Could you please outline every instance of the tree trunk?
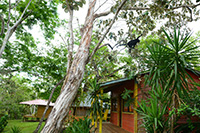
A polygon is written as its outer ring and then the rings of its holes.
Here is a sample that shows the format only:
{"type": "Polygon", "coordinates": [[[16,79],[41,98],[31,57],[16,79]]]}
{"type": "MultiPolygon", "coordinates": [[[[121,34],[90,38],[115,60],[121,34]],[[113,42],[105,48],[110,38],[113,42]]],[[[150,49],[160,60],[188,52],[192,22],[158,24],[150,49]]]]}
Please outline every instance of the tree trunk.
{"type": "Polygon", "coordinates": [[[37,127],[33,133],[38,133],[39,130],[45,117],[47,111],[49,107],[49,105],[53,96],[55,89],[64,81],[65,77],[64,75],[64,78],[59,81],[52,90],[49,98],[44,112],[41,119],[40,120],[40,121],[37,127]]]}
{"type": "Polygon", "coordinates": [[[115,14],[113,19],[105,33],[102,37],[90,56],[89,55],[89,49],[91,41],[93,27],[93,23],[95,19],[94,11],[95,3],[96,5],[96,0],[90,0],[89,5],[88,11],[87,15],[85,19],[85,23],[82,30],[83,34],[81,39],[79,48],[74,58],[70,68],[68,69],[69,71],[68,72],[60,94],[56,101],[56,102],[48,118],[44,127],[41,132],[44,133],[57,133],[61,131],[62,125],[65,118],[69,111],[71,105],[73,101],[76,96],[78,89],[82,81],[85,70],[85,66],[92,57],[97,50],[99,46],[112,26],[120,10],[127,0],[123,0],[119,6],[115,14]]]}
{"type": "Polygon", "coordinates": [[[2,55],[6,45],[9,39],[13,33],[13,29],[9,29],[6,34],[1,47],[0,52],[0,59],[2,55]]]}
{"type": "Polygon", "coordinates": [[[86,17],[84,32],[83,36],[81,39],[80,45],[78,51],[75,56],[71,66],[68,74],[66,78],[67,80],[63,90],[57,99],[55,104],[48,118],[44,127],[41,132],[44,133],[57,133],[61,131],[63,122],[65,118],[69,111],[69,107],[70,107],[77,93],[79,87],[82,81],[85,70],[86,61],[87,61],[89,54],[89,48],[91,40],[93,25],[94,18],[93,18],[95,3],[96,5],[96,0],[90,0],[89,4],[88,13],[86,17]]]}
{"type": "MultiPolygon", "coordinates": [[[[174,125],[176,114],[172,114],[171,118],[170,119],[170,133],[174,133],[174,125]]],[[[172,95],[172,110],[176,108],[175,103],[176,98],[175,97],[175,89],[172,95]]]]}

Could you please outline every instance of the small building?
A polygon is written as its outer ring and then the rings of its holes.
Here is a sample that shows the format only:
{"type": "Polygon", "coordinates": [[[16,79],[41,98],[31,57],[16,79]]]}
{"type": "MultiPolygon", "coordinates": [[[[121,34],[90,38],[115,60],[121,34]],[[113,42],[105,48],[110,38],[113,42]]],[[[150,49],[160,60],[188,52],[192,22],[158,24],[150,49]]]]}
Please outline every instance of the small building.
{"type": "MultiPolygon", "coordinates": [[[[111,115],[110,122],[130,132],[135,133],[139,132],[140,133],[144,132],[146,131],[142,128],[138,128],[142,121],[138,119],[140,118],[139,117],[133,106],[128,106],[130,107],[125,106],[125,104],[126,100],[123,100],[121,95],[125,89],[132,90],[133,92],[133,94],[131,94],[133,98],[135,97],[134,105],[138,106],[137,105],[137,100],[140,101],[140,99],[144,98],[145,96],[145,92],[150,89],[149,87],[145,87],[144,84],[144,78],[143,78],[145,74],[141,75],[141,77],[142,80],[138,83],[135,79],[129,79],[125,78],[111,81],[106,82],[101,84],[101,88],[102,88],[104,93],[111,92],[111,115]]],[[[192,71],[188,70],[187,71],[194,80],[194,81],[199,83],[200,82],[199,77],[200,79],[200,73],[199,75],[195,75],[192,71]]],[[[183,120],[178,120],[181,121],[182,123],[186,122],[186,119],[181,119],[183,120]]],[[[199,89],[200,91],[200,88],[198,88],[199,89]]]]}
{"type": "Polygon", "coordinates": [[[90,115],[91,101],[90,102],[89,97],[86,97],[83,103],[83,101],[79,102],[81,103],[77,105],[73,105],[73,103],[71,109],[72,109],[72,113],[73,117],[75,117],[77,119],[81,118],[81,119],[85,117],[85,116],[89,116],[90,115]]]}
{"type": "MultiPolygon", "coordinates": [[[[24,115],[24,119],[33,118],[41,119],[45,110],[46,106],[48,101],[47,100],[37,99],[35,100],[28,101],[22,102],[19,103],[21,104],[30,105],[31,107],[31,114],[28,114],[24,115]]],[[[45,115],[45,118],[47,118],[51,111],[54,105],[54,103],[50,102],[49,107],[45,115]]]]}

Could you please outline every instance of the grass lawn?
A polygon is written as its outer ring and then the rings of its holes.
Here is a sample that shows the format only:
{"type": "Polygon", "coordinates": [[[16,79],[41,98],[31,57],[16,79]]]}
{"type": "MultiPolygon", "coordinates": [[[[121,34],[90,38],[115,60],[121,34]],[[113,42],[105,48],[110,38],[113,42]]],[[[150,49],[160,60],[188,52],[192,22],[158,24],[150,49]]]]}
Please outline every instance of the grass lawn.
{"type": "MultiPolygon", "coordinates": [[[[20,128],[22,133],[32,133],[36,128],[39,122],[22,122],[22,120],[8,120],[8,123],[6,127],[3,132],[3,133],[7,133],[11,132],[11,128],[15,126],[15,127],[19,127],[20,128]]],[[[44,121],[42,124],[42,125],[41,129],[39,130],[41,130],[45,123],[44,121]]]]}

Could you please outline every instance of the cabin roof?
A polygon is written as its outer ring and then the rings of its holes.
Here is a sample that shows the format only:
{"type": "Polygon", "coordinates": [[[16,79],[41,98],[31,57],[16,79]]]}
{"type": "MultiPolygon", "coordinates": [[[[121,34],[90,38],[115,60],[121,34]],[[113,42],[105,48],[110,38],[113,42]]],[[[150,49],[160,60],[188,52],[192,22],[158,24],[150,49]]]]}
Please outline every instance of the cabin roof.
{"type": "Polygon", "coordinates": [[[105,82],[100,84],[100,87],[103,88],[104,92],[107,92],[113,89],[117,86],[127,81],[132,80],[132,79],[125,78],[121,78],[121,79],[114,80],[105,82]]]}
{"type": "MultiPolygon", "coordinates": [[[[46,100],[39,99],[35,99],[35,100],[28,101],[20,102],[20,104],[33,105],[41,105],[46,106],[48,101],[46,100]]],[[[54,106],[54,103],[50,102],[49,106],[54,106]]]]}
{"type": "MultiPolygon", "coordinates": [[[[120,78],[122,79],[113,80],[101,83],[100,86],[104,91],[105,92],[111,91],[112,89],[116,88],[116,86],[120,85],[120,84],[130,80],[134,80],[133,79],[125,78],[120,78]]],[[[200,71],[193,69],[189,69],[187,68],[185,69],[191,72],[197,76],[200,76],[200,71]]],[[[147,72],[146,73],[138,74],[140,75],[144,75],[149,73],[147,72]]]]}

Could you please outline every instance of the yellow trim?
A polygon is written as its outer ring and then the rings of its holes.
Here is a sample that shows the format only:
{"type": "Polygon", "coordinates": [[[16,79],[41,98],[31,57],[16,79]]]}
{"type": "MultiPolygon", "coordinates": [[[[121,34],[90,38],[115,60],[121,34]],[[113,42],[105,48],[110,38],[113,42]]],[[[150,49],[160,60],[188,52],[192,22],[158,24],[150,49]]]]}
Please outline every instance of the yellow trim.
{"type": "MultiPolygon", "coordinates": [[[[100,117],[99,128],[99,133],[102,133],[102,116],[100,117]]],[[[101,103],[101,115],[104,113],[102,112],[103,106],[103,101],[102,99],[100,105],[101,103]]],[[[101,96],[103,96],[103,89],[100,90],[101,96]]]]}
{"type": "MultiPolygon", "coordinates": [[[[136,108],[138,105],[137,101],[138,97],[137,98],[138,92],[138,85],[135,81],[134,88],[134,95],[135,99],[134,104],[136,108]]],[[[134,108],[134,133],[137,133],[137,126],[138,128],[137,123],[137,118],[138,120],[137,113],[137,112],[134,108]]]]}
{"type": "Polygon", "coordinates": [[[95,123],[95,128],[97,128],[97,122],[98,120],[96,118],[95,123]]]}
{"type": "Polygon", "coordinates": [[[124,114],[135,114],[132,112],[121,112],[124,114]]]}
{"type": "MultiPolygon", "coordinates": [[[[90,117],[92,120],[92,125],[94,125],[94,119],[93,112],[90,113],[90,117]]],[[[95,99],[93,99],[91,103],[91,107],[92,106],[95,99]]]]}

